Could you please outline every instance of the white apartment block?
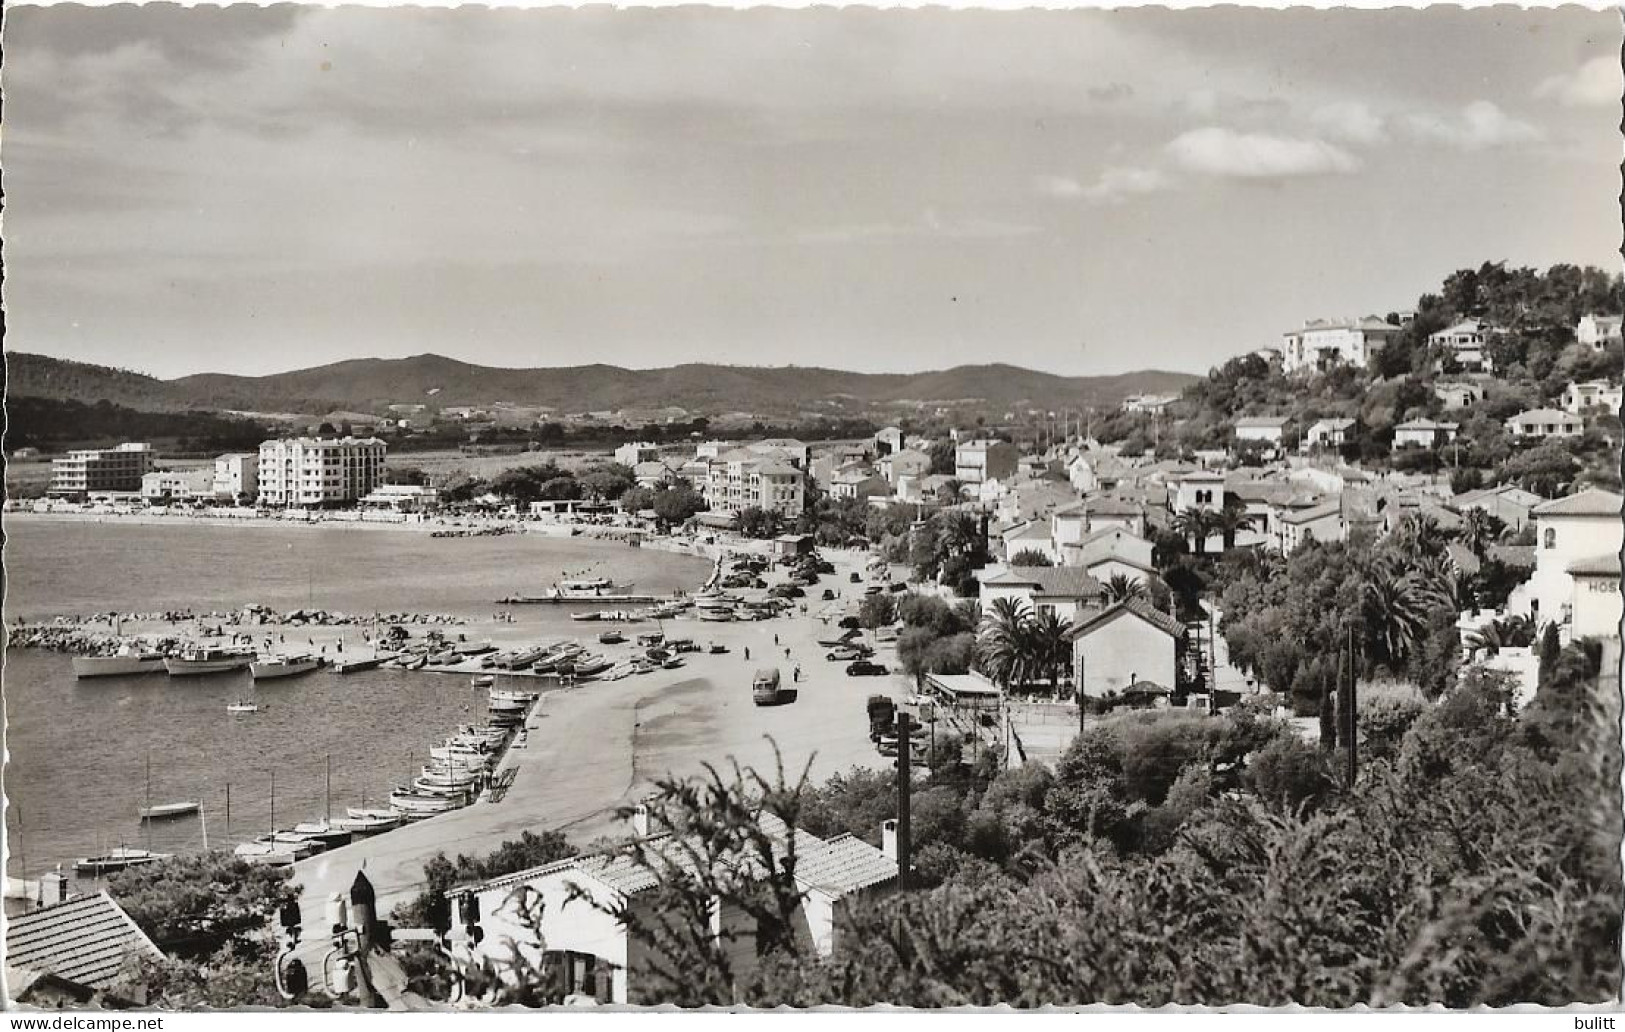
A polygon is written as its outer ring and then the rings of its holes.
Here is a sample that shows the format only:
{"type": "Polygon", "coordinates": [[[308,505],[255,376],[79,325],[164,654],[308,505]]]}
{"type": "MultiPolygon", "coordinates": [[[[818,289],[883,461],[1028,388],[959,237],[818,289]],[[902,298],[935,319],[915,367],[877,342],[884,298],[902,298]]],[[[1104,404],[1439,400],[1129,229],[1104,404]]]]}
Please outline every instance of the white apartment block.
{"type": "Polygon", "coordinates": [[[262,504],[277,506],[320,507],[352,503],[366,496],[382,484],[385,470],[386,444],[377,438],[302,438],[267,441],[261,444],[258,459],[259,499],[262,504]]]}
{"type": "Polygon", "coordinates": [[[146,443],[125,443],[110,449],[89,449],[72,451],[52,461],[52,476],[48,491],[51,496],[83,498],[96,493],[133,493],[141,491],[143,478],[150,469],[153,455],[151,444],[146,443]]]}
{"type": "Polygon", "coordinates": [[[803,510],[805,490],[805,474],[780,453],[736,449],[712,458],[703,486],[703,493],[711,511],[735,513],[753,507],[777,513],[786,518],[798,518],[803,510]]]}
{"type": "Polygon", "coordinates": [[[1401,329],[1371,315],[1360,319],[1330,320],[1310,320],[1298,329],[1283,333],[1282,368],[1287,374],[1320,371],[1339,365],[1364,365],[1371,354],[1384,347],[1401,329]]]}
{"type": "Polygon", "coordinates": [[[258,497],[258,473],[259,455],[255,453],[234,453],[219,456],[215,459],[212,492],[215,497],[223,499],[245,498],[251,500],[258,497]]]}
{"type": "Polygon", "coordinates": [[[657,444],[646,442],[630,442],[617,447],[614,452],[614,459],[616,463],[632,468],[642,463],[659,461],[661,454],[661,449],[657,444]]]}

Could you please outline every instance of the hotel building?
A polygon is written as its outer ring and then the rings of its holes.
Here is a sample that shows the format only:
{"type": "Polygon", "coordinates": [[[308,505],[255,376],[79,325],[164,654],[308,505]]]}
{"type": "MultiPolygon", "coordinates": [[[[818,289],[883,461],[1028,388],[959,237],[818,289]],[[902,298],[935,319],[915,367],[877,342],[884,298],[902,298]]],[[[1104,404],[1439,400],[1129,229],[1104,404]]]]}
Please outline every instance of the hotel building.
{"type": "Polygon", "coordinates": [[[385,468],[386,444],[377,438],[303,438],[270,440],[261,444],[258,457],[258,491],[261,504],[275,506],[324,507],[352,503],[368,495],[383,483],[385,468]]]}
{"type": "Polygon", "coordinates": [[[53,460],[52,477],[48,491],[50,496],[82,499],[94,494],[111,493],[139,493],[142,488],[142,479],[150,470],[152,462],[152,446],[147,443],[125,443],[111,449],[76,450],[53,460]]]}

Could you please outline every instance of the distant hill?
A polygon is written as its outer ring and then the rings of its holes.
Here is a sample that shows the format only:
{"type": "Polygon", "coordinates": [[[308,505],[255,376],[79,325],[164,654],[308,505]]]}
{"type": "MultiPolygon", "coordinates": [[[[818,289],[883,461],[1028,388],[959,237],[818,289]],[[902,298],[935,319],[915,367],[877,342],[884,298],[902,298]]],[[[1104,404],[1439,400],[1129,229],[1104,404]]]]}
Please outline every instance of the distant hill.
{"type": "Polygon", "coordinates": [[[103,400],[140,409],[289,411],[319,413],[339,409],[371,410],[387,403],[426,402],[437,406],[511,404],[551,407],[566,412],[678,406],[697,413],[744,410],[768,414],[789,413],[840,398],[859,404],[977,400],[991,408],[1025,404],[1046,408],[1116,405],[1125,395],[1177,391],[1200,378],[1176,372],[1148,371],[1100,377],[1066,377],[1005,365],[968,366],[911,374],[873,374],[805,367],[753,367],[693,364],[644,371],[597,365],[556,368],[508,369],[476,365],[429,353],[402,359],[359,359],[260,377],[202,373],[172,380],[30,354],[8,354],[9,391],[14,394],[94,403],[103,400]]]}

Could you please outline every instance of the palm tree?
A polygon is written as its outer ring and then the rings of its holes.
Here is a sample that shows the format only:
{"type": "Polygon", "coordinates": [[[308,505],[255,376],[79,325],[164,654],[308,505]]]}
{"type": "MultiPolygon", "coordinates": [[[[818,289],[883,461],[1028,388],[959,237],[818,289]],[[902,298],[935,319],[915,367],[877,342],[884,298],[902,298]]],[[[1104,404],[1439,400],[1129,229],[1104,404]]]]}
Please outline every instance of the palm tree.
{"type": "Polygon", "coordinates": [[[1071,666],[1071,624],[1052,609],[1046,608],[1029,618],[1026,628],[1025,644],[1030,653],[1029,662],[1035,677],[1049,681],[1053,689],[1058,688],[1062,676],[1071,666]]]}
{"type": "Polygon", "coordinates": [[[1514,615],[1503,619],[1492,620],[1468,635],[1464,643],[1475,651],[1482,650],[1486,656],[1493,656],[1502,648],[1519,648],[1533,645],[1537,636],[1537,627],[1532,617],[1524,615],[1514,615]]]}
{"type": "Polygon", "coordinates": [[[1021,601],[1010,597],[1001,597],[994,600],[982,620],[976,647],[977,662],[983,672],[996,683],[1007,689],[1025,679],[1024,628],[1028,615],[1021,601]]]}
{"type": "Polygon", "coordinates": [[[1485,558],[1488,545],[1495,542],[1505,530],[1506,525],[1500,518],[1482,509],[1470,508],[1463,515],[1464,524],[1460,532],[1461,541],[1477,557],[1481,560],[1485,558]]]}
{"type": "Polygon", "coordinates": [[[1451,605],[1451,596],[1431,573],[1407,570],[1402,559],[1391,555],[1385,555],[1366,570],[1362,591],[1368,625],[1382,654],[1392,662],[1402,661],[1423,633],[1430,613],[1437,608],[1451,605]]]}
{"type": "Polygon", "coordinates": [[[1219,511],[1214,514],[1214,526],[1222,535],[1224,549],[1227,551],[1235,547],[1236,538],[1241,531],[1252,529],[1254,522],[1254,517],[1246,512],[1245,507],[1234,499],[1229,499],[1219,511]]]}
{"type": "Polygon", "coordinates": [[[1109,604],[1116,604],[1146,597],[1147,593],[1144,583],[1140,580],[1121,573],[1111,575],[1105,586],[1105,597],[1109,604]]]}
{"type": "Polygon", "coordinates": [[[1172,528],[1192,542],[1194,552],[1199,555],[1205,554],[1207,541],[1216,528],[1217,516],[1213,511],[1193,507],[1184,510],[1177,514],[1172,522],[1172,528]]]}
{"type": "Polygon", "coordinates": [[[1447,537],[1433,517],[1422,513],[1412,513],[1401,520],[1392,533],[1392,544],[1404,555],[1414,560],[1443,554],[1447,543],[1447,537]]]}

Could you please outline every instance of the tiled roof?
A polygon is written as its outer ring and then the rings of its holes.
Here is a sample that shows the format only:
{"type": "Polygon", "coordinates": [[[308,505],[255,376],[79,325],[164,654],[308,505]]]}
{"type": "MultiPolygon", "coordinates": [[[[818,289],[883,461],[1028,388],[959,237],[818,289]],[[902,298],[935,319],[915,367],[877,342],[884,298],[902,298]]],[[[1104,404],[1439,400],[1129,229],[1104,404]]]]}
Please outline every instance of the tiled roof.
{"type": "Polygon", "coordinates": [[[1112,497],[1102,497],[1087,500],[1084,504],[1086,511],[1089,515],[1112,516],[1143,516],[1143,508],[1140,504],[1112,497]]]}
{"type": "Polygon", "coordinates": [[[1570,515],[1585,516],[1606,516],[1617,517],[1620,513],[1623,499],[1620,495],[1594,488],[1589,489],[1539,505],[1531,513],[1536,516],[1570,515]]]}
{"type": "Polygon", "coordinates": [[[1329,517],[1341,515],[1342,509],[1341,500],[1334,499],[1307,508],[1297,509],[1283,513],[1279,518],[1280,522],[1295,525],[1329,517]]]}
{"type": "Polygon", "coordinates": [[[837,897],[889,881],[897,877],[897,863],[871,844],[846,833],[822,842],[802,831],[797,836],[796,878],[803,883],[820,889],[837,897]]]}
{"type": "Polygon", "coordinates": [[[101,990],[114,984],[127,955],[144,953],[159,959],[162,955],[155,945],[105,892],[79,897],[8,919],[6,935],[6,964],[56,975],[101,990]]]}
{"type": "Polygon", "coordinates": [[[1182,633],[1183,627],[1176,618],[1157,609],[1145,599],[1131,599],[1112,606],[1074,626],[1070,636],[1075,639],[1084,635],[1122,615],[1131,614],[1136,616],[1167,634],[1176,637],[1182,633]]]}
{"type": "Polygon", "coordinates": [[[1251,416],[1238,418],[1235,422],[1235,427],[1281,428],[1289,421],[1289,417],[1283,416],[1251,416]]]}
{"type": "Polygon", "coordinates": [[[1446,545],[1446,551],[1456,569],[1465,575],[1472,575],[1477,573],[1481,566],[1480,562],[1470,549],[1458,542],[1451,542],[1446,545]]]}
{"type": "Polygon", "coordinates": [[[1584,558],[1571,562],[1566,571],[1572,575],[1593,576],[1611,576],[1617,579],[1621,573],[1621,562],[1619,553],[1614,552],[1584,558]]]}
{"type": "Polygon", "coordinates": [[[1395,431],[1412,430],[1447,430],[1452,431],[1458,429],[1458,424],[1453,422],[1445,423],[1424,418],[1404,422],[1394,427],[1395,431]]]}
{"type": "Polygon", "coordinates": [[[1004,572],[988,579],[983,583],[998,585],[1030,585],[1037,589],[1036,594],[1043,596],[1088,597],[1104,594],[1104,586],[1080,567],[1012,567],[1004,572]]]}

